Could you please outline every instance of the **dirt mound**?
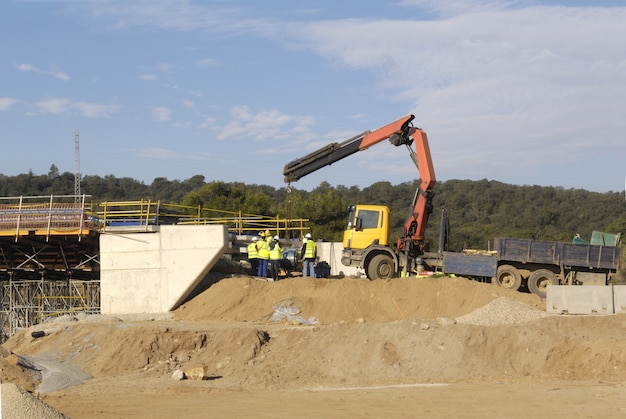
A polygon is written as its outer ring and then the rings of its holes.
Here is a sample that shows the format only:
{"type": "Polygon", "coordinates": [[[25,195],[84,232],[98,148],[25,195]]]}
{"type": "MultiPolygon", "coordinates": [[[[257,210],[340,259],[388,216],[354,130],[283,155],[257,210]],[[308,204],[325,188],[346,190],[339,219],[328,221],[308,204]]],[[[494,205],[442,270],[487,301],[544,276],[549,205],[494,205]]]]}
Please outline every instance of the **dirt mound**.
{"type": "MultiPolygon", "coordinates": [[[[177,405],[173,400],[196,394],[203,401],[208,392],[249,392],[318,390],[329,391],[352,388],[384,388],[388,386],[448,383],[497,383],[515,380],[530,380],[534,382],[601,380],[605,384],[626,382],[626,338],[617,332],[626,328],[626,316],[548,316],[545,312],[545,302],[535,295],[507,291],[490,285],[460,278],[417,278],[383,281],[293,278],[272,283],[246,276],[223,279],[176,310],[172,319],[145,321],[102,317],[56,324],[54,333],[36,339],[26,332],[18,333],[4,345],[7,350],[34,358],[41,357],[76,366],[92,377],[80,385],[46,392],[45,400],[67,415],[79,417],[124,416],[120,412],[136,415],[138,411],[125,407],[125,403],[140,403],[149,394],[176,395],[168,401],[151,398],[149,404],[160,404],[165,416],[187,406],[177,405]],[[204,367],[211,379],[193,384],[172,380],[172,372],[204,367]],[[301,319],[315,319],[314,325],[288,319],[272,320],[278,306],[296,308],[301,319]]],[[[204,407],[198,402],[198,416],[204,407]]]]}
{"type": "Polygon", "coordinates": [[[486,283],[481,283],[460,278],[414,278],[371,281],[364,279],[315,279],[291,278],[272,283],[245,276],[224,279],[175,311],[175,319],[194,321],[212,319],[227,321],[265,321],[273,314],[275,305],[289,303],[300,308],[303,318],[313,316],[323,324],[358,321],[381,322],[415,318],[460,317],[481,307],[500,297],[508,297],[534,308],[545,310],[545,303],[535,295],[509,291],[486,283]]]}

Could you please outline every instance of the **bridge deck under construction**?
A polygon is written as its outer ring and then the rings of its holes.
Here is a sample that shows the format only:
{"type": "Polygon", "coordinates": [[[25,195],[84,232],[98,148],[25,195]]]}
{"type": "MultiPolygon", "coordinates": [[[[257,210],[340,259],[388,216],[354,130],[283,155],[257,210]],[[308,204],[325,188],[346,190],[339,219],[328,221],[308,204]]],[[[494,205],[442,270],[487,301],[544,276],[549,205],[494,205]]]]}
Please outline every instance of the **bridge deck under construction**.
{"type": "Polygon", "coordinates": [[[166,205],[151,201],[106,202],[95,205],[89,201],[87,195],[69,196],[27,196],[0,198],[0,344],[12,335],[15,330],[45,321],[49,317],[76,312],[100,313],[100,264],[99,238],[101,234],[120,232],[151,232],[158,224],[226,224],[232,233],[243,234],[271,229],[287,239],[294,234],[302,235],[305,219],[289,220],[193,207],[166,205]]]}

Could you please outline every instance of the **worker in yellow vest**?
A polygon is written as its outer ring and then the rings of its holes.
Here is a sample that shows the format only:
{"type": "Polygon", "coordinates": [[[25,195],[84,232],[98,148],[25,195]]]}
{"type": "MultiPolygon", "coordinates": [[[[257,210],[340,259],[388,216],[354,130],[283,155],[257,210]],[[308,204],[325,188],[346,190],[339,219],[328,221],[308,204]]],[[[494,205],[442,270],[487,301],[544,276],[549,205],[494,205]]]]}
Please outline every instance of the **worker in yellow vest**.
{"type": "Polygon", "coordinates": [[[279,236],[274,236],[272,240],[269,245],[269,267],[271,272],[271,276],[273,281],[278,281],[278,273],[280,268],[280,264],[281,256],[282,249],[280,245],[279,236]]]}
{"type": "Polygon", "coordinates": [[[257,242],[257,250],[259,265],[258,264],[257,276],[263,278],[267,278],[267,271],[269,256],[269,245],[267,241],[264,232],[257,242]]]}
{"type": "Polygon", "coordinates": [[[300,256],[303,262],[303,266],[302,277],[315,277],[314,265],[317,255],[317,248],[316,244],[312,239],[310,232],[305,235],[305,241],[302,247],[300,256]]]}
{"type": "Polygon", "coordinates": [[[253,237],[251,243],[247,247],[248,256],[248,260],[251,266],[250,275],[257,275],[258,271],[258,256],[257,245],[258,237],[253,237]]]}

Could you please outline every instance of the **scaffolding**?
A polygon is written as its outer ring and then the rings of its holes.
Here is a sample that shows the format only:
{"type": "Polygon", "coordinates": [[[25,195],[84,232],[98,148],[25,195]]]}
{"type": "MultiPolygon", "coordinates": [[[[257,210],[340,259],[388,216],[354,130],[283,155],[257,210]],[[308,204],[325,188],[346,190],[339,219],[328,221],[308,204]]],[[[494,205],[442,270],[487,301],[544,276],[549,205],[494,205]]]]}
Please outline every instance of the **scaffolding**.
{"type": "Polygon", "coordinates": [[[62,195],[52,196],[25,196],[0,198],[0,341],[4,341],[18,330],[44,321],[49,317],[78,311],[93,313],[100,311],[99,293],[99,257],[98,232],[91,221],[91,208],[87,196],[62,195]]]}
{"type": "Polygon", "coordinates": [[[100,312],[100,281],[64,280],[11,280],[1,282],[0,315],[0,339],[3,343],[18,330],[27,328],[33,325],[41,323],[51,317],[56,317],[66,314],[75,314],[79,312],[90,314],[96,314],[100,312]]]}
{"type": "Polygon", "coordinates": [[[105,202],[98,204],[91,203],[89,195],[51,195],[47,196],[24,196],[0,198],[0,344],[19,330],[43,322],[48,318],[81,312],[92,314],[100,313],[100,274],[99,235],[103,233],[138,232],[155,232],[158,225],[175,224],[213,224],[226,225],[232,235],[256,235],[259,231],[272,230],[283,238],[303,237],[308,228],[306,219],[287,219],[191,206],[168,204],[150,200],[105,202]]]}

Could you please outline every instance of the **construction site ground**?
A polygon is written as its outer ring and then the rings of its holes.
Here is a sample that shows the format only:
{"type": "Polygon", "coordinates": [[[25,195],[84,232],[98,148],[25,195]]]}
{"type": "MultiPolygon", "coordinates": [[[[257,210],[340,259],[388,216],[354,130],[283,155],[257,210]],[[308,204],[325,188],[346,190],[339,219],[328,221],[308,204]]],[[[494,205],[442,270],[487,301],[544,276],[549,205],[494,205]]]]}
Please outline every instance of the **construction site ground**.
{"type": "Polygon", "coordinates": [[[380,281],[351,278],[288,278],[274,283],[245,275],[220,280],[168,316],[111,316],[103,314],[71,321],[66,317],[19,332],[5,343],[0,365],[3,383],[11,382],[34,393],[40,400],[71,418],[195,418],[206,417],[307,418],[330,417],[393,418],[435,417],[484,418],[618,418],[626,417],[626,315],[588,316],[547,315],[544,301],[536,296],[461,278],[408,278],[380,281]],[[29,361],[42,373],[42,382],[20,365],[29,361]],[[177,371],[187,372],[187,379],[173,379],[177,371]],[[43,337],[33,338],[32,331],[44,331],[43,337]],[[197,380],[193,371],[202,371],[197,380]]]}

